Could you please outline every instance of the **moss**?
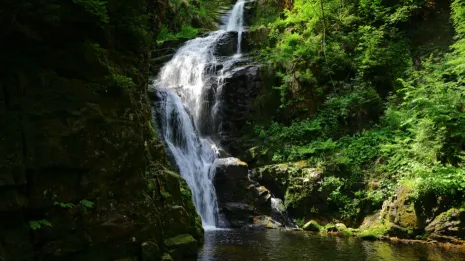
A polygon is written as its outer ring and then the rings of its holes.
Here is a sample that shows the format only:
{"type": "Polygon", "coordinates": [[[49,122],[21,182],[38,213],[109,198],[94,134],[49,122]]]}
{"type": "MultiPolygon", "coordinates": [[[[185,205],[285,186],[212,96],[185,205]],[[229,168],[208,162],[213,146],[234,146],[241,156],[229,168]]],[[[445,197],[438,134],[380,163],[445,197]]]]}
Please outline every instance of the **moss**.
{"type": "Polygon", "coordinates": [[[179,235],[166,240],[166,242],[167,246],[172,247],[189,244],[196,241],[191,235],[187,234],[182,234],[184,235],[179,235]]]}
{"type": "Polygon", "coordinates": [[[178,235],[178,236],[167,239],[165,242],[167,246],[170,250],[170,255],[175,259],[179,259],[183,257],[195,256],[197,253],[198,242],[189,234],[184,234],[182,235],[178,235]]]}
{"type": "Polygon", "coordinates": [[[319,232],[321,229],[321,225],[319,225],[316,221],[312,220],[308,222],[301,228],[306,231],[310,231],[319,232]]]}
{"type": "Polygon", "coordinates": [[[168,253],[164,253],[162,257],[162,261],[173,261],[173,260],[170,254],[168,253]]]}
{"type": "Polygon", "coordinates": [[[349,236],[353,236],[354,234],[352,231],[348,230],[342,230],[344,231],[340,231],[339,230],[338,235],[346,236],[349,237],[349,236]]]}
{"type": "Polygon", "coordinates": [[[388,224],[384,224],[380,222],[377,222],[377,223],[367,227],[361,228],[361,231],[356,235],[360,238],[366,240],[374,240],[383,235],[387,235],[391,228],[391,224],[387,223],[388,224]]]}
{"type": "Polygon", "coordinates": [[[327,232],[337,232],[338,230],[335,224],[330,223],[326,225],[321,229],[327,232]]]}

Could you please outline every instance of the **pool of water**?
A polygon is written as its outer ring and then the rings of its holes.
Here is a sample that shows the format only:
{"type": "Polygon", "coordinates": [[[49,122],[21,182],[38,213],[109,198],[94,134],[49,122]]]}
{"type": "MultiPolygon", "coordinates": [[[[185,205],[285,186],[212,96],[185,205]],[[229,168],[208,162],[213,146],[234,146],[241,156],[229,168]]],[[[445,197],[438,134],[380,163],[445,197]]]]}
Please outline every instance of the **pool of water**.
{"type": "Polygon", "coordinates": [[[273,260],[292,261],[306,260],[311,261],[427,261],[465,261],[465,252],[457,249],[448,249],[436,246],[420,244],[392,244],[384,242],[375,242],[363,241],[356,238],[346,238],[331,236],[322,236],[310,233],[273,230],[255,231],[233,230],[214,230],[205,232],[205,242],[199,253],[197,261],[269,261],[273,260]]]}

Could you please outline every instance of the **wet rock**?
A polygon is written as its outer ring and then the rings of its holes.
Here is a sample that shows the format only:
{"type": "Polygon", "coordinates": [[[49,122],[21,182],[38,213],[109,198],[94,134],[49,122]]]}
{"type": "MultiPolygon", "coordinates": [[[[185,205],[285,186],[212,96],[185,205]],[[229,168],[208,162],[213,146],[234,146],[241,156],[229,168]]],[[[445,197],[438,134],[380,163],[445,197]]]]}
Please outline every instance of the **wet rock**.
{"type": "Polygon", "coordinates": [[[264,213],[266,213],[270,210],[271,206],[271,202],[272,196],[269,190],[263,186],[257,186],[254,188],[256,197],[255,198],[255,205],[257,209],[264,213]]]}
{"type": "Polygon", "coordinates": [[[167,239],[165,243],[169,250],[170,254],[170,256],[177,260],[188,257],[193,257],[197,256],[197,250],[198,246],[197,241],[191,235],[187,234],[182,234],[184,235],[179,235],[175,237],[167,239]]]}
{"type": "Polygon", "coordinates": [[[280,228],[285,226],[281,223],[275,220],[269,216],[257,216],[253,218],[253,225],[250,225],[246,228],[253,229],[259,229],[263,228],[270,229],[275,229],[280,228]]]}
{"type": "Polygon", "coordinates": [[[221,103],[218,109],[219,132],[218,139],[223,147],[230,151],[230,146],[234,139],[238,130],[244,127],[247,120],[251,114],[251,109],[252,101],[257,95],[259,90],[264,81],[261,79],[260,68],[261,67],[248,65],[248,66],[238,67],[229,72],[224,80],[224,82],[220,96],[221,103]]]}
{"type": "Polygon", "coordinates": [[[312,220],[308,222],[302,227],[303,230],[308,231],[319,232],[321,228],[321,227],[316,221],[312,220]]]}
{"type": "Polygon", "coordinates": [[[278,198],[274,198],[272,197],[270,201],[271,201],[271,212],[270,216],[275,220],[280,222],[282,224],[287,227],[295,227],[295,225],[289,217],[285,206],[282,200],[278,198]]]}
{"type": "Polygon", "coordinates": [[[323,213],[327,208],[327,191],[322,191],[318,189],[320,181],[322,177],[322,170],[310,167],[304,162],[292,162],[294,163],[274,164],[252,169],[250,174],[250,178],[255,181],[270,189],[277,198],[282,198],[286,204],[288,213],[294,217],[307,217],[309,212],[317,210],[323,213]]]}
{"type": "Polygon", "coordinates": [[[241,227],[251,222],[251,219],[255,211],[254,207],[247,203],[246,203],[251,196],[249,187],[251,184],[248,179],[248,169],[247,164],[236,158],[224,158],[222,159],[218,159],[214,162],[215,174],[213,181],[217,195],[219,210],[220,214],[226,221],[225,223],[233,227],[241,227]]]}
{"type": "Polygon", "coordinates": [[[252,222],[252,219],[256,212],[253,206],[244,203],[240,203],[231,202],[223,204],[222,212],[226,216],[228,221],[229,221],[229,226],[235,228],[240,228],[246,226],[252,222]]]}
{"type": "Polygon", "coordinates": [[[251,179],[255,180],[268,188],[276,195],[281,198],[285,197],[287,189],[295,182],[300,182],[305,183],[312,184],[320,180],[322,172],[321,170],[314,168],[310,168],[304,163],[297,162],[295,163],[288,163],[272,165],[268,165],[258,168],[252,170],[250,175],[251,179]]]}
{"type": "Polygon", "coordinates": [[[220,56],[225,56],[223,57],[231,56],[237,53],[238,32],[226,32],[218,42],[216,47],[215,48],[215,55],[220,56]]]}
{"type": "Polygon", "coordinates": [[[262,216],[264,217],[258,220],[264,220],[265,215],[267,220],[274,220],[273,227],[277,225],[282,226],[289,223],[285,214],[285,208],[281,200],[275,199],[275,207],[272,206],[273,199],[269,190],[257,183],[249,180],[247,164],[236,158],[225,158],[223,159],[217,159],[214,164],[215,170],[215,176],[213,181],[217,195],[221,225],[237,228],[250,227],[252,224],[255,229],[261,225],[269,224],[266,222],[255,222],[253,217],[262,216]]]}
{"type": "Polygon", "coordinates": [[[250,184],[248,180],[248,167],[246,163],[241,161],[236,158],[223,158],[221,159],[217,159],[214,163],[215,170],[215,174],[213,182],[215,187],[217,191],[218,203],[228,202],[240,202],[244,200],[247,192],[247,188],[250,184]]]}

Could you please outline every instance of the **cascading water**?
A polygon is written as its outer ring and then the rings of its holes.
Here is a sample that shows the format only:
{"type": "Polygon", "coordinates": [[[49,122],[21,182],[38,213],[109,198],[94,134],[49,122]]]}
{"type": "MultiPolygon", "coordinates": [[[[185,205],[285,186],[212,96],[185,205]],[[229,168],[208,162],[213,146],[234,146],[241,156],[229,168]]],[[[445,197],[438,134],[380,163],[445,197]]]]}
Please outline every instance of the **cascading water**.
{"type": "Polygon", "coordinates": [[[227,24],[221,27],[219,31],[213,32],[206,36],[189,41],[177,51],[172,60],[167,63],[161,70],[152,87],[157,96],[157,102],[153,112],[159,122],[159,128],[166,145],[173,156],[181,174],[187,182],[192,191],[194,204],[201,217],[204,228],[217,227],[217,205],[216,194],[212,181],[214,174],[211,167],[218,155],[218,148],[207,135],[201,135],[211,133],[211,125],[216,123],[215,119],[215,106],[217,109],[219,100],[209,101],[208,97],[212,90],[212,86],[217,85],[216,93],[221,92],[221,83],[226,71],[234,64],[241,52],[241,36],[244,26],[244,0],[239,0],[228,15],[227,24]],[[224,61],[220,61],[215,54],[215,49],[221,39],[230,31],[237,31],[238,35],[237,46],[237,54],[224,61]],[[220,62],[223,62],[221,71],[215,68],[220,62]]]}
{"type": "Polygon", "coordinates": [[[228,20],[228,22],[226,26],[226,31],[236,31],[238,32],[237,53],[240,56],[241,52],[242,33],[244,29],[244,12],[245,0],[239,0],[236,4],[232,10],[228,20]]]}

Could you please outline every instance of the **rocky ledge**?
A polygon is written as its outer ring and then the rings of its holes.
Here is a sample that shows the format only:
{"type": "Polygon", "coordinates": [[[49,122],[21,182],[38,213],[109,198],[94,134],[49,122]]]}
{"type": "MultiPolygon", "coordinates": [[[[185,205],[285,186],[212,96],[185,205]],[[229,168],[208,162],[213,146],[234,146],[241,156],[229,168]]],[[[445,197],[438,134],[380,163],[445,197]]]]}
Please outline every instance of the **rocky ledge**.
{"type": "Polygon", "coordinates": [[[244,228],[256,229],[263,228],[270,228],[289,227],[293,226],[292,222],[288,219],[285,212],[285,208],[281,200],[273,198],[269,190],[254,181],[249,179],[247,164],[236,158],[223,158],[215,161],[214,166],[215,170],[214,185],[217,192],[220,220],[221,227],[244,228]]]}

